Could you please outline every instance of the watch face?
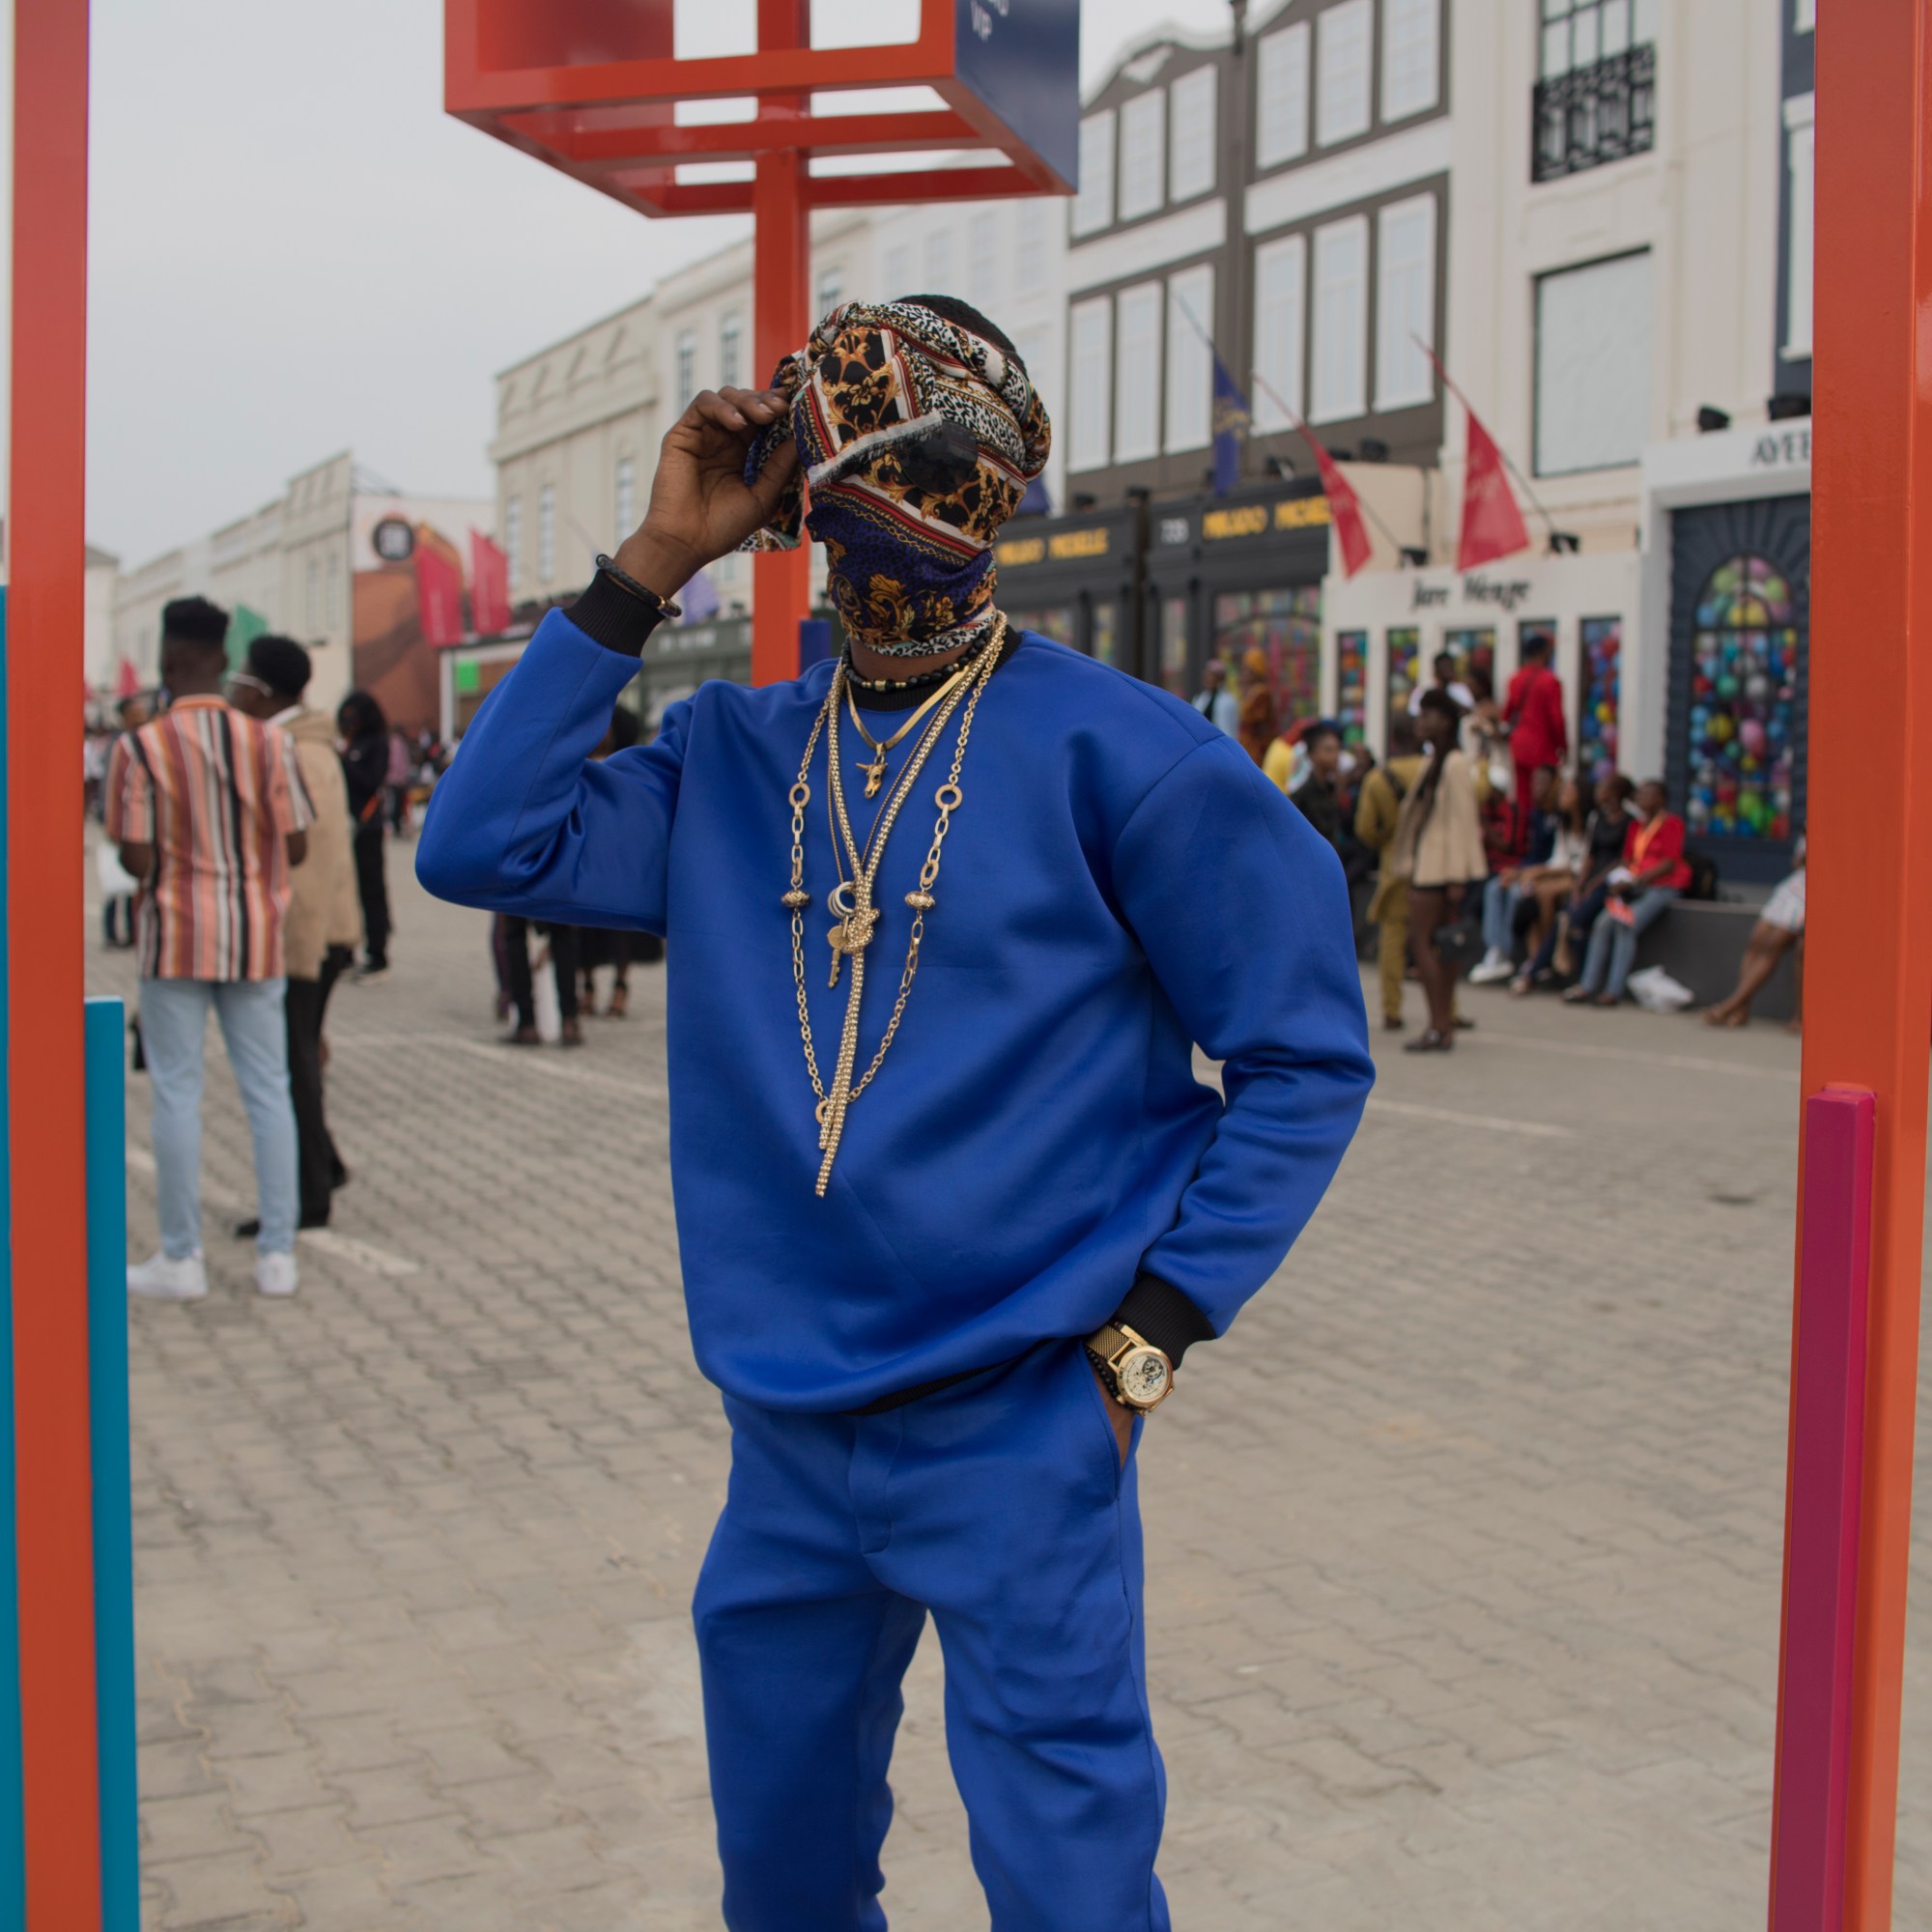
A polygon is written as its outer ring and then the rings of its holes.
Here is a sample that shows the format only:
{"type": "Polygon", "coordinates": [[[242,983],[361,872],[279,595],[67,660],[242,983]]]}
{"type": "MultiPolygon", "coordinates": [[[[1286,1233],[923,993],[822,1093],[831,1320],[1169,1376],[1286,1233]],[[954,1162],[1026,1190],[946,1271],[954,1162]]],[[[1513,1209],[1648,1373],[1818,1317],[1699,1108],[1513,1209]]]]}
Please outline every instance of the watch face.
{"type": "Polygon", "coordinates": [[[1120,1365],[1117,1372],[1123,1397],[1139,1406],[1151,1406],[1167,1394],[1171,1381],[1171,1370],[1161,1354],[1150,1348],[1132,1350],[1120,1365]]]}

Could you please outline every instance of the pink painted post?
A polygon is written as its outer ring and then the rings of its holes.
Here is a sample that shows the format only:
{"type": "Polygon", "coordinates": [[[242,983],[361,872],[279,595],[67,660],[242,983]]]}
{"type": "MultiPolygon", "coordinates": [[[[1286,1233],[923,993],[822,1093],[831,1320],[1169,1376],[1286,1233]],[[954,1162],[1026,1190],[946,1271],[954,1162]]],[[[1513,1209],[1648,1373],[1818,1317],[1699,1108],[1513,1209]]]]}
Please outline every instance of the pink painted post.
{"type": "Polygon", "coordinates": [[[1788,1488],[1785,1601],[1770,1924],[1773,1932],[1839,1932],[1843,1925],[1859,1535],[1865,1419],[1867,1300],[1870,1274],[1875,1097],[1864,1089],[1829,1085],[1806,1101],[1788,1488]]]}

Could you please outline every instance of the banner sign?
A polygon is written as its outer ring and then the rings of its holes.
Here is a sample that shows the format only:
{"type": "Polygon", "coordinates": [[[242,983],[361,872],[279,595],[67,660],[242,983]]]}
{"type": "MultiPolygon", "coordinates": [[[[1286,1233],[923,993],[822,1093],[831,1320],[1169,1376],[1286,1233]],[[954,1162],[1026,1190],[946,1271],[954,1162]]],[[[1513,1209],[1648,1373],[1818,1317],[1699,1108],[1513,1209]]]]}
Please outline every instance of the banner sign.
{"type": "Polygon", "coordinates": [[[956,0],[955,74],[1028,146],[1066,181],[1077,185],[1080,14],[1079,0],[956,0]]]}

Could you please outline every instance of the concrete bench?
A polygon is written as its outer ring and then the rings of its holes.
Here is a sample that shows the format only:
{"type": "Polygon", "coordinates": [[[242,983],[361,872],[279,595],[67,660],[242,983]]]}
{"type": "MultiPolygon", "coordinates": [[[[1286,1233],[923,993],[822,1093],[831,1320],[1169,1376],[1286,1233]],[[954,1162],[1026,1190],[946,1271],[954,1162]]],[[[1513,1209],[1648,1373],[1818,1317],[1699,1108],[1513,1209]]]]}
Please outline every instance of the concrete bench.
{"type": "MultiPolygon", "coordinates": [[[[1692,991],[1700,1008],[1724,997],[1734,989],[1747,943],[1762,910],[1758,903],[1679,901],[1640,938],[1638,948],[1638,968],[1659,965],[1692,991]]],[[[1797,987],[1789,952],[1751,1007],[1755,1018],[1783,1021],[1795,1010],[1797,987]]]]}

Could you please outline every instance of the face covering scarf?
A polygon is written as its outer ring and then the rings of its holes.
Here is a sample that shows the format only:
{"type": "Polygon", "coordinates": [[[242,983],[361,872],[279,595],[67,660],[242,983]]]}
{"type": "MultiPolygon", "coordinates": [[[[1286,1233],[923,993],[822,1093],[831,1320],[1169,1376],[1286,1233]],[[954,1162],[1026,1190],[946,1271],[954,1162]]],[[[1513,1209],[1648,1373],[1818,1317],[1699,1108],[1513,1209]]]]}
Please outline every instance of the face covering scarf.
{"type": "MultiPolygon", "coordinates": [[[[760,434],[747,456],[746,478],[753,481],[785,440],[795,438],[811,506],[802,521],[827,551],[829,591],[849,635],[885,656],[928,656],[977,641],[993,619],[994,538],[1046,462],[1052,439],[1047,415],[1022,366],[996,344],[916,301],[842,304],[819,323],[806,348],[782,360],[771,384],[790,401],[787,415],[760,434]]],[[[742,546],[751,551],[792,549],[800,542],[804,490],[794,481],[770,524],[742,546]]]]}

